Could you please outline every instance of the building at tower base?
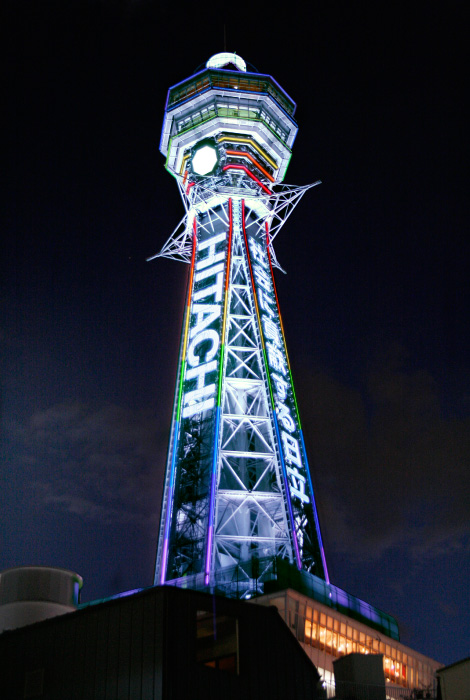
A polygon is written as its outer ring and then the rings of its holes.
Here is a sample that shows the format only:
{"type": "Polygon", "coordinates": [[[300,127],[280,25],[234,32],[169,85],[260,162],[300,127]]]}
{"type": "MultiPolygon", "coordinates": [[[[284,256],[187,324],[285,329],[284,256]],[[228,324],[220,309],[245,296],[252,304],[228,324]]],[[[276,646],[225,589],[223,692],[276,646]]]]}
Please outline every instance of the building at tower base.
{"type": "Polygon", "coordinates": [[[10,700],[41,697],[57,700],[67,697],[130,698],[137,700],[196,697],[219,698],[284,698],[303,700],[338,696],[338,686],[349,693],[346,697],[367,698],[377,691],[376,672],[344,680],[345,674],[335,688],[334,662],[350,654],[375,654],[384,658],[385,677],[383,681],[387,700],[429,698],[436,700],[435,672],[437,663],[367,625],[292,589],[284,590],[242,601],[172,586],[157,586],[83,604],[76,611],[0,634],[0,697],[10,700]]]}
{"type": "Polygon", "coordinates": [[[435,698],[437,690],[436,672],[443,667],[440,663],[409,647],[376,626],[372,626],[359,618],[317,600],[313,597],[290,588],[277,591],[255,599],[256,603],[276,607],[284,621],[318,670],[324,682],[329,697],[335,696],[335,683],[334,662],[341,657],[351,654],[383,655],[383,671],[387,698],[435,698]]]}
{"type": "Polygon", "coordinates": [[[263,608],[235,600],[166,586],[155,587],[87,605],[75,612],[0,634],[0,698],[7,700],[22,700],[26,698],[46,698],[53,700],[76,698],[151,700],[202,698],[209,700],[257,700],[267,697],[273,700],[314,700],[324,697],[319,674],[273,608],[263,608]]]}

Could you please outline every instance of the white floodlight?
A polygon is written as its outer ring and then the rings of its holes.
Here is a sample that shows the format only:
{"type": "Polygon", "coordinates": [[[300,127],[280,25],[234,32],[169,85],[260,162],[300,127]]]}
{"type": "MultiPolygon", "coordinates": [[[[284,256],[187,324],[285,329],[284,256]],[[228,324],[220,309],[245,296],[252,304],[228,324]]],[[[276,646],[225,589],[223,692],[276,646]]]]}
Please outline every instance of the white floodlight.
{"type": "Polygon", "coordinates": [[[217,152],[215,148],[206,144],[196,151],[192,159],[192,167],[194,172],[199,175],[207,175],[213,170],[218,160],[217,152]]]}

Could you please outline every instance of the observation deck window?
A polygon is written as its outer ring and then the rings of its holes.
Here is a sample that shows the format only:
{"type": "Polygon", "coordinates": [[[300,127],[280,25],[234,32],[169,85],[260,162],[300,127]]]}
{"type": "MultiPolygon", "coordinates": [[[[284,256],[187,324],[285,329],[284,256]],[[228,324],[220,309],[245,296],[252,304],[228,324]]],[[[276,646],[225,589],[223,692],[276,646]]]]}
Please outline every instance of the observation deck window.
{"type": "Polygon", "coordinates": [[[261,121],[286,145],[289,134],[287,130],[282,128],[278,123],[264,108],[256,107],[240,106],[236,104],[214,103],[207,105],[176,121],[176,132],[181,133],[185,131],[217,117],[243,119],[255,121],[261,121]]]}
{"type": "Polygon", "coordinates": [[[222,89],[239,90],[245,92],[270,95],[286,113],[292,116],[295,110],[295,104],[288,99],[275,85],[268,76],[256,76],[244,74],[235,74],[224,71],[209,71],[193,79],[189,80],[170,89],[167,108],[172,108],[190,98],[213,88],[222,89]]]}

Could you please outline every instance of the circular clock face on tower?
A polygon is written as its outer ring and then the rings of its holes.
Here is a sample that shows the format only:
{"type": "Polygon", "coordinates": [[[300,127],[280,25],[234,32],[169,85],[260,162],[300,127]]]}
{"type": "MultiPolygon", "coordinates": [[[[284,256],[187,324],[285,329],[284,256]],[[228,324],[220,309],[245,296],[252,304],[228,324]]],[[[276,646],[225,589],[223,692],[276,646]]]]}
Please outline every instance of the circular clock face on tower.
{"type": "Polygon", "coordinates": [[[195,174],[203,176],[212,173],[218,162],[218,156],[216,147],[206,144],[196,150],[191,159],[192,169],[195,174]]]}

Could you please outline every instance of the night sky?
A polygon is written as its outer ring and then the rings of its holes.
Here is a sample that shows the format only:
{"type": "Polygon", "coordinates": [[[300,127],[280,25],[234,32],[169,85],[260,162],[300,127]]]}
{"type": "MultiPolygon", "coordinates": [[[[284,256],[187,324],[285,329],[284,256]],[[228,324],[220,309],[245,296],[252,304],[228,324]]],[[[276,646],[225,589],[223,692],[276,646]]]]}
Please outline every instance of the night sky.
{"type": "Polygon", "coordinates": [[[83,602],[152,584],[162,486],[188,266],[170,260],[145,261],[159,251],[184,213],[175,180],[166,172],[158,148],[167,88],[192,74],[213,54],[226,47],[278,81],[297,103],[298,134],[285,182],[300,185],[320,179],[324,183],[308,192],[276,240],[277,257],[288,275],[277,274],[278,290],[332,583],[396,616],[404,643],[447,664],[469,655],[470,353],[470,289],[464,101],[465,2],[287,3],[281,10],[264,3],[181,4],[143,1],[96,2],[6,2],[3,72],[4,153],[1,302],[2,332],[2,456],[0,500],[0,568],[37,563],[69,568],[84,576],[83,602]]]}

